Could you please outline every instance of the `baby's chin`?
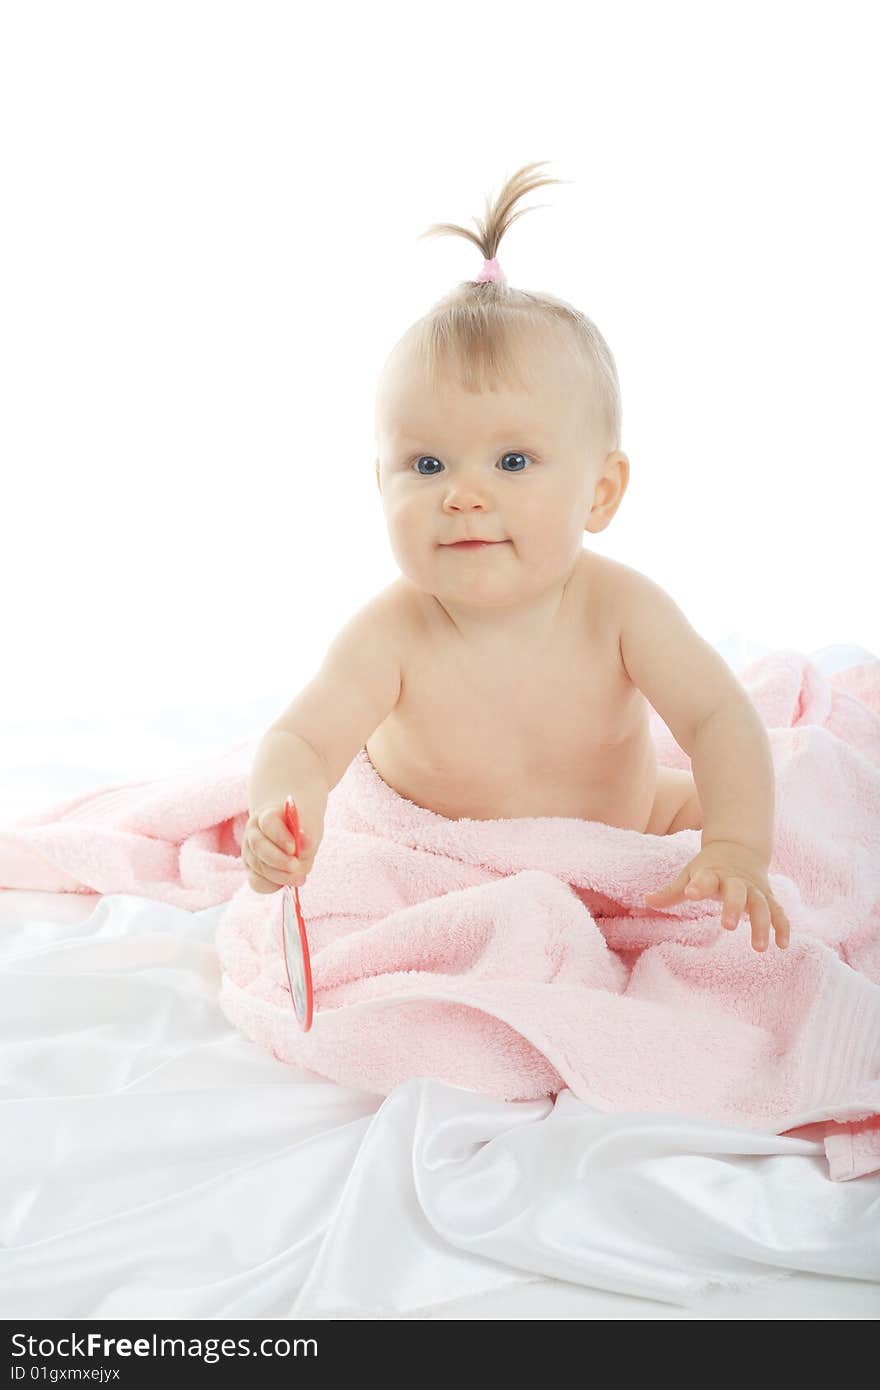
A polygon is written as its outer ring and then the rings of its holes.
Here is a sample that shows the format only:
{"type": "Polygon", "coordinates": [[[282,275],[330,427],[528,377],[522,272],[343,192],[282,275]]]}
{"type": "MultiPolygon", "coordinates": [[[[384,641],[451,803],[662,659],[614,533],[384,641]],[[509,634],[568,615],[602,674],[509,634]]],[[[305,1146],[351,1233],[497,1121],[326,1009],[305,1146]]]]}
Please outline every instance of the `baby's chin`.
{"type": "Polygon", "coordinates": [[[423,592],[443,601],[455,602],[475,607],[505,608],[532,600],[544,587],[537,573],[522,564],[511,565],[499,557],[482,566],[477,552],[473,557],[445,560],[417,573],[411,572],[406,576],[423,592]]]}
{"type": "Polygon", "coordinates": [[[444,547],[432,542],[427,549],[412,546],[396,557],[403,576],[424,593],[438,599],[489,607],[505,607],[518,602],[530,604],[545,597],[557,588],[567,586],[582,560],[584,549],[578,536],[572,544],[561,540],[554,546],[526,546],[524,551],[512,537],[503,543],[472,548],[444,547]]]}

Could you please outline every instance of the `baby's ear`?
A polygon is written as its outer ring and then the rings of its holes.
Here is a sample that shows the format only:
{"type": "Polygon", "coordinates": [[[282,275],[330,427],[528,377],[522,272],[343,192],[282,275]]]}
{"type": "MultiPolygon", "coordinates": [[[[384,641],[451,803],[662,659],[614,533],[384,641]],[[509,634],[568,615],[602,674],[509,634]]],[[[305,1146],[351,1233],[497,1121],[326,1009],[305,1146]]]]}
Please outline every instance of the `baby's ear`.
{"type": "Polygon", "coordinates": [[[595,488],[591,511],[584,529],[593,533],[603,531],[609,524],[619,507],[628,486],[630,470],[628,457],[617,449],[607,456],[595,488]]]}

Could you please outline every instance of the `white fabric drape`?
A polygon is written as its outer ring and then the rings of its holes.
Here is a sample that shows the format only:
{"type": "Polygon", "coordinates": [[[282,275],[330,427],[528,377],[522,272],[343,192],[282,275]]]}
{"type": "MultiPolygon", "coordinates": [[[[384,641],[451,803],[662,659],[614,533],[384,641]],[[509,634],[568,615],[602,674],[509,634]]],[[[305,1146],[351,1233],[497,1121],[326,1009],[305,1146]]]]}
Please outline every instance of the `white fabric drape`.
{"type": "MultiPolygon", "coordinates": [[[[529,1286],[584,1291],[578,1317],[606,1316],[601,1291],[624,1296],[614,1316],[764,1316],[799,1272],[821,1277],[832,1290],[853,1292],[848,1317],[880,1313],[880,1174],[832,1184],[820,1142],[727,1129],[689,1118],[602,1114],[564,1092],[554,1101],[507,1103],[432,1081],[411,1080],[383,1099],[294,1070],[254,1047],[227,1023],[217,1005],[219,970],[212,942],[222,906],[191,913],[137,897],[0,892],[0,1316],[7,1318],[399,1318],[528,1316],[529,1286]]],[[[15,763],[0,812],[4,819],[112,775],[138,775],[132,762],[78,770],[54,760],[22,766],[23,730],[0,735],[0,762],[15,763]]],[[[829,649],[824,670],[846,663],[846,649],[829,649]]],[[[32,730],[32,748],[45,747],[45,731],[32,730]]],[[[244,736],[239,725],[218,746],[244,736]]],[[[555,1316],[545,1297],[538,1316],[555,1316]]]]}

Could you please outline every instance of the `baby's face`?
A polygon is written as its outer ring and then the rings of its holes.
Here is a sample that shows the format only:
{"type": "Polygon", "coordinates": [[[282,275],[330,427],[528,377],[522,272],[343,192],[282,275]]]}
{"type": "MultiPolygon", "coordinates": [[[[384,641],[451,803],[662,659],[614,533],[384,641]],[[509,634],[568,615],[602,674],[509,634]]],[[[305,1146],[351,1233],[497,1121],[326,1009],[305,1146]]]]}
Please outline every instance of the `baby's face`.
{"type": "Polygon", "coordinates": [[[584,529],[601,530],[609,518],[592,512],[595,499],[604,496],[599,478],[608,461],[592,440],[588,378],[551,334],[516,353],[528,387],[521,389],[502,385],[481,394],[468,393],[454,379],[431,391],[412,348],[399,344],[386,365],[377,394],[377,474],[393,553],[403,574],[426,593],[466,608],[510,608],[546,593],[567,578],[580,553],[584,529]],[[475,548],[451,547],[448,543],[473,538],[497,543],[475,548]]]}

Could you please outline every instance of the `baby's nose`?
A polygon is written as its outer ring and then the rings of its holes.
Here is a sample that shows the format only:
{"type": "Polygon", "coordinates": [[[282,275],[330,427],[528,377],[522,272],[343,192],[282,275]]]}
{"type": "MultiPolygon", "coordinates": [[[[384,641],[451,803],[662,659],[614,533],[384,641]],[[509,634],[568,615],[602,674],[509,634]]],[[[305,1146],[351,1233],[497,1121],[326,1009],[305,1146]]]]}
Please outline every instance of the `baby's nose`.
{"type": "Polygon", "coordinates": [[[485,507],[489,501],[489,494],[485,488],[459,483],[449,489],[446,498],[446,503],[457,508],[464,507],[485,507]]]}

